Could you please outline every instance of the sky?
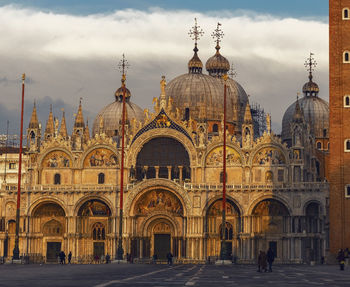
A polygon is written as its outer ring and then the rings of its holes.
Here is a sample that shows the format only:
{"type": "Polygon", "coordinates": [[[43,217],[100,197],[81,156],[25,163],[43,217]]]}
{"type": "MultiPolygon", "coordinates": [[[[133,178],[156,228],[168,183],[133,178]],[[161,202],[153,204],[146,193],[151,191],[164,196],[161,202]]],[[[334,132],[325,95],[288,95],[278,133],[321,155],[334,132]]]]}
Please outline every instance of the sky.
{"type": "Polygon", "coordinates": [[[283,113],[293,102],[307,80],[307,72],[303,64],[311,51],[318,64],[314,73],[314,79],[320,86],[320,97],[328,101],[328,0],[296,0],[292,1],[268,0],[176,1],[159,0],[149,1],[102,0],[98,1],[81,0],[41,1],[0,1],[0,134],[6,132],[6,120],[10,120],[10,133],[19,133],[21,83],[20,79],[23,72],[27,74],[25,97],[25,129],[27,128],[34,100],[37,104],[39,118],[44,129],[51,103],[55,117],[61,118],[61,109],[64,108],[70,132],[80,98],[82,98],[85,119],[89,119],[90,128],[98,111],[114,100],[114,92],[120,85],[120,74],[116,66],[124,53],[131,66],[127,75],[127,85],[132,94],[132,100],[142,108],[152,108],[152,98],[159,95],[159,81],[164,74],[168,81],[187,72],[187,63],[193,54],[193,42],[187,35],[196,17],[205,34],[199,42],[199,56],[204,64],[215,51],[215,44],[210,36],[219,21],[225,35],[221,44],[221,52],[234,66],[237,73],[236,79],[250,96],[250,100],[259,104],[272,116],[273,130],[280,133],[283,113]]]}

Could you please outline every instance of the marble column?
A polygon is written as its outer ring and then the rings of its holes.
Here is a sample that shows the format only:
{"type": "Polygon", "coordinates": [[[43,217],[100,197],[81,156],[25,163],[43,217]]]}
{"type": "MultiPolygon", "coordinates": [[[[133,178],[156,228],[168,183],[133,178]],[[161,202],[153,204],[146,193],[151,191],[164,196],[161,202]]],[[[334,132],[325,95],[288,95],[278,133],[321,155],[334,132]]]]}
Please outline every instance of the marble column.
{"type": "Polygon", "coordinates": [[[179,170],[179,178],[180,184],[182,182],[183,178],[183,166],[178,166],[179,170]]]}
{"type": "Polygon", "coordinates": [[[153,167],[155,168],[156,175],[154,176],[157,178],[159,178],[159,168],[161,167],[158,166],[153,167]]]}
{"type": "Polygon", "coordinates": [[[167,166],[168,172],[168,179],[171,180],[171,172],[172,166],[167,166]]]}

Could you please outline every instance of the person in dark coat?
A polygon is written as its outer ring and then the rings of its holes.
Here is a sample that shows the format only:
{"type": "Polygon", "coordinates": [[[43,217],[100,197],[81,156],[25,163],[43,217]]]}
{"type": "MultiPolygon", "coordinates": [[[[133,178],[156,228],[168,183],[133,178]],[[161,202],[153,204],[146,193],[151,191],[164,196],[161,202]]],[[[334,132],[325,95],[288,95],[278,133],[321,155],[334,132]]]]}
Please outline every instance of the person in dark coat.
{"type": "Polygon", "coordinates": [[[267,261],[266,253],[264,251],[260,251],[258,259],[258,272],[262,272],[261,271],[267,272],[267,263],[266,259],[267,261]]]}
{"type": "Polygon", "coordinates": [[[61,264],[65,264],[65,259],[66,255],[65,255],[64,251],[62,251],[59,253],[60,263],[61,264]]]}
{"type": "Polygon", "coordinates": [[[343,249],[339,249],[339,251],[336,259],[338,260],[340,266],[340,270],[342,270],[343,272],[345,263],[345,257],[343,249]]]}
{"type": "Polygon", "coordinates": [[[269,267],[269,272],[272,272],[272,265],[274,261],[275,257],[275,255],[272,249],[270,247],[267,252],[267,260],[269,267]]]}
{"type": "Polygon", "coordinates": [[[106,260],[106,264],[109,264],[110,259],[110,255],[107,253],[105,258],[106,260]]]}
{"type": "Polygon", "coordinates": [[[68,255],[68,264],[71,264],[72,254],[71,250],[68,255]]]}
{"type": "Polygon", "coordinates": [[[168,264],[171,265],[172,265],[172,262],[173,256],[171,252],[170,251],[167,255],[168,264]]]}

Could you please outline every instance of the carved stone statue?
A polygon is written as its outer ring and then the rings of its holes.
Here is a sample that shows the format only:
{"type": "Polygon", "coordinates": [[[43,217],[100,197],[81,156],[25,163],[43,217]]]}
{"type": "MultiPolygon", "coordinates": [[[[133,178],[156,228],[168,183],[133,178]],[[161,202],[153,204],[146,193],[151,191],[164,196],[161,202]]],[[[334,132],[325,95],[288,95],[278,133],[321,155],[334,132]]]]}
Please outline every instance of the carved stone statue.
{"type": "Polygon", "coordinates": [[[160,81],[161,95],[166,95],[165,93],[165,89],[167,82],[166,84],[165,76],[162,76],[162,80],[160,81]]]}
{"type": "Polygon", "coordinates": [[[271,115],[269,114],[267,114],[266,119],[267,132],[270,134],[271,132],[271,115]]]}

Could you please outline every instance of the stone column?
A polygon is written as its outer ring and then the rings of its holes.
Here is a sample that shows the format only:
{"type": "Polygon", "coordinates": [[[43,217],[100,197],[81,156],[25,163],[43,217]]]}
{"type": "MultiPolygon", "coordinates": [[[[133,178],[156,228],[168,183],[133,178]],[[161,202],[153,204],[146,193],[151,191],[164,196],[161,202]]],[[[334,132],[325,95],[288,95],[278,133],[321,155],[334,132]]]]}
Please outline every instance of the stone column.
{"type": "Polygon", "coordinates": [[[183,178],[183,166],[178,166],[179,172],[179,178],[180,184],[182,182],[183,178]]]}
{"type": "Polygon", "coordinates": [[[144,173],[144,178],[142,179],[147,179],[147,174],[148,166],[144,166],[145,174],[144,173]]]}
{"type": "Polygon", "coordinates": [[[139,243],[140,241],[139,255],[140,260],[142,257],[143,259],[143,238],[140,238],[139,243]]]}
{"type": "Polygon", "coordinates": [[[156,166],[154,167],[156,172],[156,176],[154,177],[159,178],[159,168],[161,167],[158,166],[156,166]]]}
{"type": "Polygon", "coordinates": [[[171,180],[171,172],[172,166],[167,166],[168,172],[168,179],[171,180]]]}

